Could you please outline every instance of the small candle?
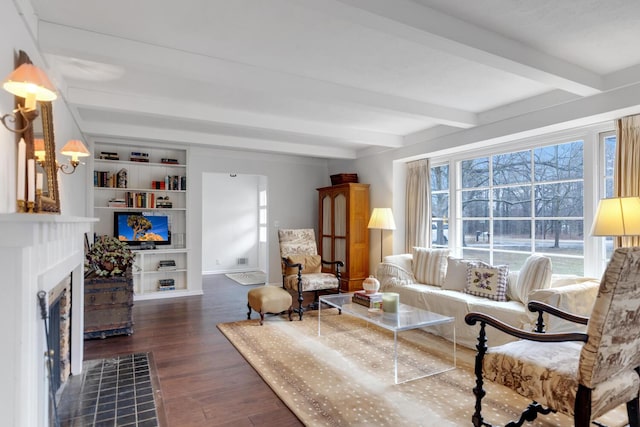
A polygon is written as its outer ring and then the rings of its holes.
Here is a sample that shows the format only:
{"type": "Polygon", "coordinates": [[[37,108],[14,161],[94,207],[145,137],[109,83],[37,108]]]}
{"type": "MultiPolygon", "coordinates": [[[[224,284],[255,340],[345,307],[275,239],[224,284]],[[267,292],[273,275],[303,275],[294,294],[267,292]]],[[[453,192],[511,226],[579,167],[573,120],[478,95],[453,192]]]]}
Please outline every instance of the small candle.
{"type": "Polygon", "coordinates": [[[25,178],[26,156],[26,145],[25,140],[21,138],[18,144],[18,157],[17,180],[17,200],[24,200],[25,194],[25,178]]]}
{"type": "Polygon", "coordinates": [[[27,201],[31,202],[35,201],[35,159],[29,159],[27,165],[28,176],[27,182],[28,196],[27,201]]]}
{"type": "Polygon", "coordinates": [[[399,303],[399,293],[384,292],[382,297],[383,299],[383,311],[389,313],[394,313],[398,311],[399,303]]]}
{"type": "Polygon", "coordinates": [[[37,173],[36,176],[36,191],[44,189],[43,188],[43,173],[37,173]]]}

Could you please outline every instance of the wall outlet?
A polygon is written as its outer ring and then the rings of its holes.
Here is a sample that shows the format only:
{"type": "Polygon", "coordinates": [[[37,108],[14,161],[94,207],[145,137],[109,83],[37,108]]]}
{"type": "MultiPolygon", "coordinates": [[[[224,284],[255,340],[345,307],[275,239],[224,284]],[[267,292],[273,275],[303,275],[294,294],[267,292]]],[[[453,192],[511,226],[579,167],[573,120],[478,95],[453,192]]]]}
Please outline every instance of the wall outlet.
{"type": "Polygon", "coordinates": [[[220,265],[220,260],[218,259],[215,260],[216,265],[220,265]]]}

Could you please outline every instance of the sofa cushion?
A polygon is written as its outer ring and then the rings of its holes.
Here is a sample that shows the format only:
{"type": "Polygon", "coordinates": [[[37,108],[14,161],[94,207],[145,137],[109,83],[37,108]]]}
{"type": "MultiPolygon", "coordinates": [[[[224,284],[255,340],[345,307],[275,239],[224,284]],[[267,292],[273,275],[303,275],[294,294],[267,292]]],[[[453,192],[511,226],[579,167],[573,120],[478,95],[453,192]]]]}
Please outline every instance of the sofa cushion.
{"type": "Polygon", "coordinates": [[[389,263],[394,264],[398,266],[407,271],[411,272],[413,271],[412,264],[412,254],[402,254],[388,255],[383,258],[383,263],[389,263]]]}
{"type": "Polygon", "coordinates": [[[506,301],[506,291],[508,275],[508,265],[492,266],[480,261],[475,262],[470,262],[467,267],[467,286],[464,292],[474,295],[491,299],[497,301],[506,301]]]}
{"type": "MultiPolygon", "coordinates": [[[[321,255],[305,255],[301,254],[299,255],[291,255],[287,257],[287,261],[292,264],[302,264],[303,269],[302,274],[321,273],[321,255]]],[[[290,275],[298,273],[298,269],[293,267],[285,267],[285,275],[290,275]]]]}
{"type": "Polygon", "coordinates": [[[437,249],[413,247],[413,261],[412,265],[414,276],[419,283],[438,286],[442,286],[445,276],[446,276],[448,249],[437,249]]]}
{"type": "Polygon", "coordinates": [[[448,290],[452,290],[463,291],[467,285],[467,266],[470,261],[449,256],[447,259],[447,269],[445,279],[441,288],[448,290]]]}
{"type": "Polygon", "coordinates": [[[527,258],[523,266],[518,275],[516,284],[511,293],[512,299],[517,300],[526,305],[528,302],[530,292],[539,289],[548,289],[551,285],[552,267],[550,257],[534,254],[527,258]]]}

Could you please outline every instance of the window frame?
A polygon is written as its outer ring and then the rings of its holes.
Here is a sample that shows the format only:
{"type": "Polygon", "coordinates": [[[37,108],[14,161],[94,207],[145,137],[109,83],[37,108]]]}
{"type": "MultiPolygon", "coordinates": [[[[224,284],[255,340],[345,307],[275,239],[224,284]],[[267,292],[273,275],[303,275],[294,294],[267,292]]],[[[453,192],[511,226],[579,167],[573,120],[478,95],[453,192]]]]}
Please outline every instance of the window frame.
{"type": "MultiPolygon", "coordinates": [[[[600,277],[607,263],[602,261],[604,238],[592,237],[589,233],[599,198],[603,197],[604,182],[601,172],[604,167],[604,137],[615,133],[615,125],[612,121],[569,130],[504,142],[504,141],[482,146],[474,144],[473,148],[468,148],[431,158],[431,168],[449,164],[449,209],[448,246],[453,256],[462,257],[461,229],[462,225],[461,187],[462,179],[461,162],[467,160],[487,156],[516,152],[580,140],[583,141],[583,217],[582,215],[584,235],[583,259],[583,274],[587,277],[600,277]]],[[[531,250],[535,250],[535,234],[532,238],[533,246],[531,250]]]]}

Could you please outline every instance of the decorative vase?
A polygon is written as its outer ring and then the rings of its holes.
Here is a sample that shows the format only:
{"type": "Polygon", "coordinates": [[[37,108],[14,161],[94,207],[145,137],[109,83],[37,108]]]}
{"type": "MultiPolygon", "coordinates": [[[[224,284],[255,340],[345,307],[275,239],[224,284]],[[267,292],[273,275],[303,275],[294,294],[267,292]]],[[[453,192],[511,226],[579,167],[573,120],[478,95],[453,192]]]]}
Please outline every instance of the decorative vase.
{"type": "Polygon", "coordinates": [[[375,293],[379,290],[380,286],[380,282],[373,276],[371,275],[363,281],[363,288],[367,294],[371,294],[375,293]]]}

